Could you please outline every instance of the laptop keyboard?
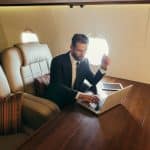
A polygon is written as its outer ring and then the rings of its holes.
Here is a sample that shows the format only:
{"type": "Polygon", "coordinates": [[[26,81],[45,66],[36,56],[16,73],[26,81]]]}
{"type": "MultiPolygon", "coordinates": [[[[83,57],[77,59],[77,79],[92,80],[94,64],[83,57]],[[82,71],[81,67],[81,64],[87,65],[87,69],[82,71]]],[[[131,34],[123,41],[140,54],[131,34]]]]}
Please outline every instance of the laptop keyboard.
{"type": "Polygon", "coordinates": [[[101,108],[100,107],[99,103],[89,103],[89,106],[93,109],[97,111],[101,108]]]}
{"type": "Polygon", "coordinates": [[[103,106],[103,100],[101,100],[97,103],[89,103],[89,106],[93,109],[97,111],[103,106]]]}

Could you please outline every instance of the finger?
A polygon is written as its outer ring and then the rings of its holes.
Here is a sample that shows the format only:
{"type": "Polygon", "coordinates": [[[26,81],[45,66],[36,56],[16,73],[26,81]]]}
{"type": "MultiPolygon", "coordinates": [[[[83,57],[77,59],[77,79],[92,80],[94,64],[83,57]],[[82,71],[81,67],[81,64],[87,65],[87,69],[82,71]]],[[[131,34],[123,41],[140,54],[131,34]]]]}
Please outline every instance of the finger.
{"type": "Polygon", "coordinates": [[[92,101],[93,103],[97,103],[98,102],[97,99],[93,98],[95,99],[92,99],[92,101]]]}
{"type": "Polygon", "coordinates": [[[99,101],[99,99],[96,95],[94,101],[97,102],[99,101]]]}

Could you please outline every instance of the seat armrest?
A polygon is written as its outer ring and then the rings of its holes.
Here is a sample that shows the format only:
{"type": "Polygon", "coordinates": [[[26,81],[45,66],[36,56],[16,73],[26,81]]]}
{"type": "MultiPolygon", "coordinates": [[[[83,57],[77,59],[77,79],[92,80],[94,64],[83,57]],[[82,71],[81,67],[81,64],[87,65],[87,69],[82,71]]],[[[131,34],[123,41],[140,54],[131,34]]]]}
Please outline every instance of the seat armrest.
{"type": "Polygon", "coordinates": [[[39,128],[42,124],[48,120],[52,120],[57,116],[60,111],[59,107],[54,103],[51,101],[44,98],[42,98],[32,95],[33,94],[24,93],[23,96],[23,120],[24,124],[30,127],[30,128],[35,129],[39,128]]]}

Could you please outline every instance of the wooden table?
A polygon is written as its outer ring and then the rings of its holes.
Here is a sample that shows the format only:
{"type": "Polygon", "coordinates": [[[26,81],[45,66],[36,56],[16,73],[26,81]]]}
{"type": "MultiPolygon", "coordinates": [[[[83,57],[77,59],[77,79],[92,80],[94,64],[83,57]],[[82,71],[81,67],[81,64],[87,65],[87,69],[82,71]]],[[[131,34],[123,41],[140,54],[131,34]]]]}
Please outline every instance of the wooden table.
{"type": "Polygon", "coordinates": [[[87,110],[76,104],[73,106],[68,107],[64,109],[54,122],[49,121],[43,125],[40,129],[23,144],[19,149],[24,150],[36,149],[39,150],[150,150],[150,85],[135,82],[126,80],[109,77],[104,77],[103,81],[117,82],[121,82],[125,86],[131,84],[135,85],[131,92],[123,103],[123,104],[116,107],[99,116],[96,116],[87,110]]]}

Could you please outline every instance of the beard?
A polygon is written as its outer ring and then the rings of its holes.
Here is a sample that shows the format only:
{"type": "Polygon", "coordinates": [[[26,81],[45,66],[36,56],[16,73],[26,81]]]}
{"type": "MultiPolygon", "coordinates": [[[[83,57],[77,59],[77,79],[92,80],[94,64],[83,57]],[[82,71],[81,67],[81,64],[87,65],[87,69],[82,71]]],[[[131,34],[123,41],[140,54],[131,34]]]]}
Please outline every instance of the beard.
{"type": "Polygon", "coordinates": [[[72,57],[73,56],[75,60],[80,61],[84,58],[82,57],[77,56],[75,53],[72,53],[72,57]]]}

